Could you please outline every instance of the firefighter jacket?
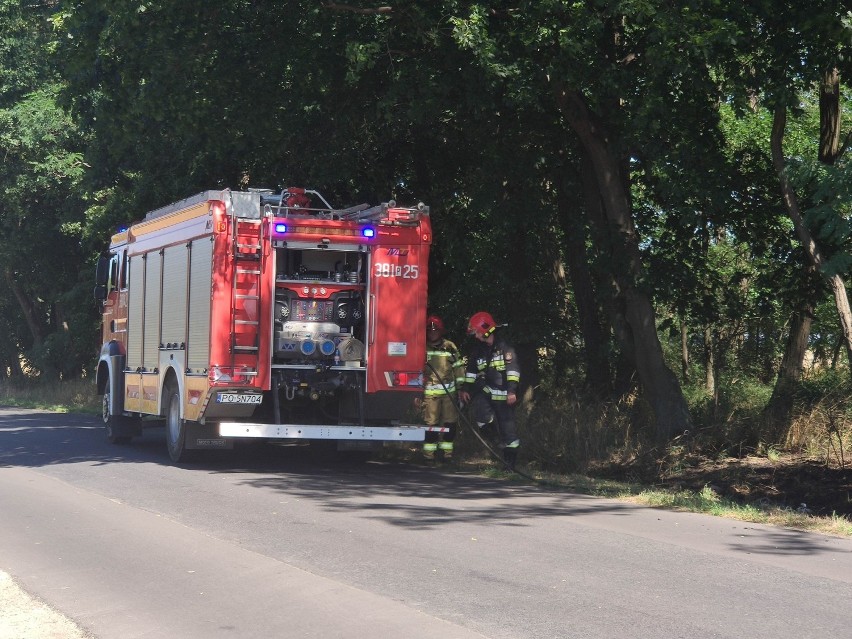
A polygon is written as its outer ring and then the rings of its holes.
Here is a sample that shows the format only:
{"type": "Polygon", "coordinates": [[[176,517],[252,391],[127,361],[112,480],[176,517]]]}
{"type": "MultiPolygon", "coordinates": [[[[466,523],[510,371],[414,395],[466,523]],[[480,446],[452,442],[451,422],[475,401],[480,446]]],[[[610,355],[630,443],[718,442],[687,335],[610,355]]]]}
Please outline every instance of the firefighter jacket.
{"type": "Polygon", "coordinates": [[[520,371],[515,350],[509,343],[497,335],[493,345],[481,342],[476,344],[468,362],[465,378],[466,388],[469,392],[482,391],[494,401],[506,401],[510,392],[517,394],[520,377],[520,371]]]}
{"type": "Polygon", "coordinates": [[[427,344],[427,364],[424,370],[424,397],[437,397],[455,393],[460,385],[465,381],[465,362],[455,344],[448,339],[442,338],[437,344],[427,344]]]}

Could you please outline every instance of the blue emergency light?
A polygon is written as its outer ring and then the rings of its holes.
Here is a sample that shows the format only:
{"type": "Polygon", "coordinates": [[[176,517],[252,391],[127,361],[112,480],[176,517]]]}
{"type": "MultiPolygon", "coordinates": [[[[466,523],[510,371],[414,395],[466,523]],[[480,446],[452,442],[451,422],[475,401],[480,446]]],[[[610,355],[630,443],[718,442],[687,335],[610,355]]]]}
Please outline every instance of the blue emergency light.
{"type": "Polygon", "coordinates": [[[375,237],[375,229],[372,227],[365,227],[362,231],[362,235],[366,238],[371,238],[375,237]]]}
{"type": "Polygon", "coordinates": [[[278,233],[282,233],[282,234],[287,232],[287,225],[284,223],[275,223],[274,228],[275,232],[278,233]]]}

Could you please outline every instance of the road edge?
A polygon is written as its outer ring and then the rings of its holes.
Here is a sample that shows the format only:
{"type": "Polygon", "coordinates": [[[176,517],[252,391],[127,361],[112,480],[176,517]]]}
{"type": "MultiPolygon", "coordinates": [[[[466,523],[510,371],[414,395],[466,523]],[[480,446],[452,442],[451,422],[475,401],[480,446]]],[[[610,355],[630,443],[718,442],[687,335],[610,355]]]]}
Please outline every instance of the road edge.
{"type": "Polygon", "coordinates": [[[7,573],[0,569],[0,632],[0,639],[14,639],[22,637],[29,639],[54,639],[58,637],[65,639],[93,639],[93,635],[89,634],[70,619],[27,592],[7,573]]]}

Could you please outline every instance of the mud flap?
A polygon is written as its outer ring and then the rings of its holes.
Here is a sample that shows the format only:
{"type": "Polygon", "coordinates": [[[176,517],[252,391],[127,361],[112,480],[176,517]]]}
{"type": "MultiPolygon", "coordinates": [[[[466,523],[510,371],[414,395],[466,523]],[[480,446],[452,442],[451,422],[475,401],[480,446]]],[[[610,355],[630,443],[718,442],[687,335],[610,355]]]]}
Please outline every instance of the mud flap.
{"type": "Polygon", "coordinates": [[[138,414],[129,416],[121,415],[114,415],[110,416],[107,426],[111,432],[111,436],[116,439],[125,439],[129,440],[130,438],[142,435],[142,422],[141,418],[138,414]]]}
{"type": "Polygon", "coordinates": [[[185,439],[185,448],[192,450],[232,450],[234,446],[234,440],[229,438],[220,437],[218,433],[218,428],[216,424],[209,425],[205,425],[192,421],[185,421],[186,434],[185,439]]]}

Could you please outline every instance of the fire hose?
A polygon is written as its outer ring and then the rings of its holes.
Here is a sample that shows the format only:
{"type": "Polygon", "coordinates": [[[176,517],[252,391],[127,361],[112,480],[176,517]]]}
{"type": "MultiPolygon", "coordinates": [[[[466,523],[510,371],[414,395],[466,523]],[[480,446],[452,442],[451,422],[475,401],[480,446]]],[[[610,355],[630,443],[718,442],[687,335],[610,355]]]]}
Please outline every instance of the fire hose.
{"type": "MultiPolygon", "coordinates": [[[[474,425],[468,418],[463,409],[463,403],[457,398],[453,405],[460,419],[476,437],[487,451],[508,471],[519,475],[533,482],[538,482],[537,479],[523,472],[511,467],[503,458],[482,435],[479,428],[474,425]]],[[[448,396],[452,397],[452,394],[431,363],[427,361],[427,366],[430,368],[448,396]]]]}

